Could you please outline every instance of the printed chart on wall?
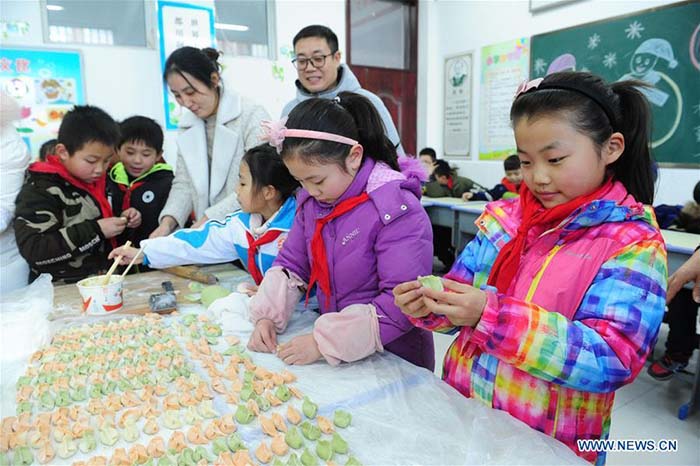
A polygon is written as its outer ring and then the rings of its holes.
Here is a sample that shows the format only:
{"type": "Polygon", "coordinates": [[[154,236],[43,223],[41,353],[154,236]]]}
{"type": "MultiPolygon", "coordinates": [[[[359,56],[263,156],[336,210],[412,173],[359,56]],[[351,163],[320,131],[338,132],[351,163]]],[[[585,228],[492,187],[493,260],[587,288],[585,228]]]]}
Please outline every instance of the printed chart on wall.
{"type": "Polygon", "coordinates": [[[40,146],[46,141],[56,137],[62,118],[74,105],[86,103],[82,70],[82,56],[79,51],[65,50],[10,48],[2,47],[0,51],[0,85],[5,92],[16,100],[22,108],[22,119],[17,125],[18,130],[33,156],[38,156],[40,146]]]}
{"type": "Polygon", "coordinates": [[[665,166],[700,167],[700,2],[683,2],[664,7],[648,10],[539,35],[532,37],[531,68],[533,79],[556,71],[569,70],[589,71],[611,82],[635,79],[643,82],[649,87],[639,88],[647,98],[653,115],[652,136],[652,152],[657,161],[665,166]]]}
{"type": "Polygon", "coordinates": [[[502,160],[515,151],[515,141],[509,118],[510,109],[515,91],[520,83],[528,78],[529,50],[529,38],[522,38],[499,44],[483,47],[481,54],[481,77],[479,139],[479,160],[502,160]]]}
{"type": "Polygon", "coordinates": [[[445,75],[444,92],[444,99],[443,144],[445,155],[458,156],[469,156],[471,137],[471,109],[472,69],[472,53],[469,52],[446,58],[444,71],[445,75]]]}
{"type": "MultiPolygon", "coordinates": [[[[189,46],[200,48],[213,47],[215,43],[214,12],[212,8],[165,1],[158,1],[158,19],[160,43],[161,66],[163,70],[168,56],[177,49],[184,46],[189,46]]],[[[170,130],[177,129],[182,110],[164,83],[164,101],[166,128],[170,130]]]]}

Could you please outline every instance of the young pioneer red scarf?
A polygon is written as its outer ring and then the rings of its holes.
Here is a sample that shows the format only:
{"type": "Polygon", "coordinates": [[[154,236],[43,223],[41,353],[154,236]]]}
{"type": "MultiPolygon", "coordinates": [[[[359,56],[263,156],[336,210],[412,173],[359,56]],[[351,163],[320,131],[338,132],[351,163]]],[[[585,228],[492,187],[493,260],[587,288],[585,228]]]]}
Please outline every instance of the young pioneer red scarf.
{"type": "Polygon", "coordinates": [[[596,200],[604,198],[613,186],[612,179],[608,179],[599,189],[585,196],[581,196],[549,209],[545,209],[528,188],[525,183],[521,183],[520,196],[522,219],[516,235],[500,251],[489,275],[488,284],[494,286],[502,293],[506,293],[518,269],[525,248],[528,231],[536,225],[544,225],[548,227],[554,227],[567,217],[575,210],[581,206],[596,200]]]}
{"type": "Polygon", "coordinates": [[[145,183],[145,181],[141,181],[135,183],[130,186],[128,186],[121,184],[116,184],[119,188],[124,194],[121,208],[122,212],[126,210],[131,207],[131,197],[133,192],[139,187],[145,183]]]}
{"type": "Polygon", "coordinates": [[[352,210],[359,205],[369,200],[369,196],[365,191],[362,194],[345,200],[336,205],[328,215],[316,221],[316,227],[311,242],[311,270],[309,284],[306,297],[306,303],[308,303],[309,296],[314,283],[318,282],[318,286],[326,296],[326,304],[329,305],[331,291],[328,265],[325,246],[322,235],[323,227],[330,221],[352,210]]]}
{"type": "Polygon", "coordinates": [[[504,186],[509,192],[518,193],[519,189],[519,186],[522,185],[522,182],[518,185],[508,180],[509,179],[505,177],[503,178],[502,178],[501,182],[504,186]]]}
{"type": "MultiPolygon", "coordinates": [[[[56,174],[72,185],[87,192],[97,202],[103,218],[109,218],[114,216],[110,205],[106,196],[106,174],[102,176],[94,183],[87,183],[73,176],[60,161],[58,156],[54,155],[49,155],[45,162],[38,162],[32,163],[29,167],[29,171],[39,173],[43,173],[56,174]]],[[[115,238],[109,238],[113,247],[117,246],[115,238]]]]}
{"type": "Polygon", "coordinates": [[[269,230],[256,240],[250,232],[246,231],[246,236],[248,243],[248,258],[247,263],[248,267],[248,271],[254,279],[256,285],[258,285],[262,282],[263,276],[256,264],[256,256],[260,246],[271,242],[277,239],[282,234],[282,230],[269,230]]]}

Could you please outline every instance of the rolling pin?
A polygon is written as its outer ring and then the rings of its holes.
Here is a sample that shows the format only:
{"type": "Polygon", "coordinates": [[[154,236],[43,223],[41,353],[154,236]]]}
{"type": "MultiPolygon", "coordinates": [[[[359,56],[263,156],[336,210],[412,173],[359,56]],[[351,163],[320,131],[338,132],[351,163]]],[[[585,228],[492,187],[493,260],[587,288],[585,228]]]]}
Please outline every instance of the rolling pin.
{"type": "Polygon", "coordinates": [[[162,271],[184,278],[210,285],[216,284],[218,280],[214,275],[204,272],[193,266],[177,266],[173,267],[165,268],[162,271]]]}

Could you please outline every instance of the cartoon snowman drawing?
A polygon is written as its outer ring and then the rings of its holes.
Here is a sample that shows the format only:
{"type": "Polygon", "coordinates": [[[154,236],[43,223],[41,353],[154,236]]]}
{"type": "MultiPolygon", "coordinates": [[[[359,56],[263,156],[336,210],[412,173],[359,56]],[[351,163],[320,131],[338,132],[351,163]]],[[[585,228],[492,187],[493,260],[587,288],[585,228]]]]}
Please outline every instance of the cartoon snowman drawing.
{"type": "Polygon", "coordinates": [[[670,69],[674,69],[678,63],[674,56],[671,45],[668,41],[658,38],[653,38],[645,41],[635,50],[630,62],[630,67],[631,73],[626,74],[620,78],[620,81],[625,80],[637,79],[646,82],[653,87],[639,89],[647,98],[649,102],[662,108],[670,96],[669,94],[655,87],[662,78],[661,74],[655,69],[660,58],[667,62],[670,69]]]}

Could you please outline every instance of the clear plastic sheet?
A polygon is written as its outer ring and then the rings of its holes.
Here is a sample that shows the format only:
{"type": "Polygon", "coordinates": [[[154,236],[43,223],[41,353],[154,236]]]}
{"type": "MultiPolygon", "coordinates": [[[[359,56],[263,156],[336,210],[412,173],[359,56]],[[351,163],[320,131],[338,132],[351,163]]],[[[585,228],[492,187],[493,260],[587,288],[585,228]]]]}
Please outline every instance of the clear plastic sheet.
{"type": "MultiPolygon", "coordinates": [[[[365,465],[457,465],[475,464],[484,465],[531,464],[542,465],[587,464],[560,442],[533,429],[504,412],[491,409],[477,401],[466,398],[426,370],[412,365],[385,351],[357,363],[332,367],[322,361],[306,366],[287,366],[273,354],[251,353],[254,362],[274,371],[291,370],[299,379],[293,384],[319,405],[319,414],[331,418],[337,408],[352,413],[352,424],[339,432],[349,443],[351,453],[365,465]]],[[[29,356],[40,346],[49,342],[50,337],[59,327],[93,322],[96,318],[84,317],[63,319],[50,325],[46,318],[52,297],[44,282],[35,282],[36,288],[22,295],[28,300],[9,304],[11,313],[26,312],[14,321],[4,319],[5,307],[3,302],[3,336],[11,331],[11,340],[2,339],[3,368],[2,377],[3,416],[14,415],[15,382],[27,366],[29,356]],[[5,410],[6,399],[11,407],[5,410]]],[[[199,305],[182,306],[181,313],[206,313],[221,324],[225,335],[235,334],[246,345],[253,327],[245,321],[247,297],[238,294],[206,311],[199,305]]],[[[318,314],[312,311],[295,312],[286,332],[278,337],[281,344],[300,334],[309,333],[318,314]]],[[[253,451],[264,438],[260,428],[253,424],[239,427],[238,433],[253,451]]],[[[129,448],[130,444],[121,439],[114,447],[107,448],[100,446],[94,453],[110,457],[113,448],[129,448]]],[[[217,395],[213,405],[220,414],[236,411],[217,395]]],[[[79,453],[67,460],[54,459],[51,464],[67,464],[90,457],[79,453]]],[[[167,439],[171,432],[162,425],[160,435],[167,439]]],[[[221,352],[227,345],[222,340],[215,348],[221,352]]],[[[345,464],[344,456],[333,459],[336,464],[345,464]]],[[[143,433],[139,443],[146,444],[148,439],[143,433]]],[[[166,316],[166,325],[174,319],[166,316]]],[[[199,375],[208,380],[206,375],[198,370],[199,375]]]]}
{"type": "Polygon", "coordinates": [[[15,382],[25,369],[29,358],[36,350],[50,342],[51,332],[48,318],[53,306],[53,287],[51,281],[51,275],[43,274],[31,284],[4,295],[0,299],[0,379],[2,400],[0,406],[0,417],[15,415],[15,382]]]}

